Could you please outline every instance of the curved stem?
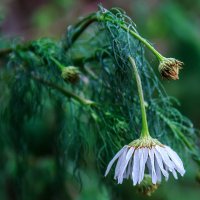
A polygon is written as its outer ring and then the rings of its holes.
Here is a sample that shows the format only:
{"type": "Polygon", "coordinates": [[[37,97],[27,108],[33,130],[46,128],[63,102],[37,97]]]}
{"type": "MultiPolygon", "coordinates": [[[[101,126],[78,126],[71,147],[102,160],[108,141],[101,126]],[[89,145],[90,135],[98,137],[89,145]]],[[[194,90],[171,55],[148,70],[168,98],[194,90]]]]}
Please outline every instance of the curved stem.
{"type": "Polygon", "coordinates": [[[127,31],[133,36],[143,43],[158,59],[160,61],[161,61],[165,58],[149,43],[146,39],[145,39],[135,32],[131,30],[127,30],[129,29],[125,26],[123,25],[121,25],[121,29],[122,28],[127,31]]]}
{"type": "Polygon", "coordinates": [[[134,60],[131,56],[129,56],[129,60],[133,68],[134,73],[137,84],[138,93],[139,97],[141,110],[142,118],[142,124],[141,137],[145,137],[150,136],[148,128],[147,118],[146,113],[144,100],[142,86],[140,77],[134,60]]]}
{"type": "Polygon", "coordinates": [[[161,61],[165,58],[145,39],[139,35],[139,34],[134,31],[129,29],[126,25],[118,23],[117,21],[115,22],[114,20],[107,17],[105,17],[102,15],[101,15],[97,18],[102,21],[104,21],[105,20],[118,25],[123,29],[128,32],[134,37],[136,38],[144,44],[158,59],[160,61],[161,61]]]}
{"type": "Polygon", "coordinates": [[[74,32],[71,38],[71,43],[73,43],[87,27],[92,23],[96,21],[107,21],[118,25],[123,29],[128,32],[134,37],[136,38],[144,44],[158,59],[160,61],[162,61],[164,58],[148,41],[142,37],[137,33],[134,31],[129,29],[126,25],[119,23],[108,17],[104,16],[104,14],[99,14],[99,12],[95,13],[93,13],[90,15],[86,17],[75,25],[74,28],[74,32]]]}

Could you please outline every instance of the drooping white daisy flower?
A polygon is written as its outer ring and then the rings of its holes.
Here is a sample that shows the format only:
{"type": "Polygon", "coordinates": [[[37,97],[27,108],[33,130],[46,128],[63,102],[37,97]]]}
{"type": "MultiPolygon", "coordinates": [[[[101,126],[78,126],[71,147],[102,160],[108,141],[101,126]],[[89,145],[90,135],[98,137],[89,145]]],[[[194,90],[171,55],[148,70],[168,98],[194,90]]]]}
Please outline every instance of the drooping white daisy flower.
{"type": "Polygon", "coordinates": [[[120,184],[124,181],[122,180],[131,178],[134,185],[140,184],[144,178],[144,176],[147,172],[151,178],[153,184],[161,183],[162,175],[168,180],[170,171],[176,180],[178,177],[177,172],[182,176],[184,175],[185,171],[183,164],[180,158],[177,153],[167,146],[162,144],[156,139],[151,138],[148,128],[147,117],[146,113],[142,87],[141,81],[134,59],[129,55],[129,60],[133,68],[137,85],[140,103],[141,108],[142,126],[140,139],[135,140],[128,145],[125,145],[114,157],[110,162],[105,173],[105,177],[108,174],[113,164],[117,160],[115,171],[114,179],[118,180],[118,184],[120,184]]]}
{"type": "Polygon", "coordinates": [[[148,172],[151,177],[153,184],[160,183],[163,175],[167,181],[168,180],[170,171],[176,180],[178,178],[177,171],[182,176],[184,175],[185,171],[183,164],[180,158],[175,151],[174,151],[169,147],[162,144],[159,141],[148,136],[137,140],[135,140],[128,145],[125,145],[114,157],[110,162],[105,173],[106,177],[112,166],[116,160],[118,160],[116,165],[114,179],[118,180],[118,184],[120,184],[124,181],[122,180],[131,178],[133,182],[133,185],[140,184],[144,177],[145,171],[148,172]]]}

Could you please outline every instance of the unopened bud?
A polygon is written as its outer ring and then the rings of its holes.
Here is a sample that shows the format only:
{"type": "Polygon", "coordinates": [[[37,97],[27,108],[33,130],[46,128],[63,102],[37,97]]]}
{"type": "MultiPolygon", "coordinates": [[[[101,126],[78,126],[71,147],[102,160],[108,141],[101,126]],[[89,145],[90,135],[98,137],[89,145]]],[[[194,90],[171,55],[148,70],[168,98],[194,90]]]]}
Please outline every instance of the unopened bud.
{"type": "Polygon", "coordinates": [[[73,66],[67,66],[69,67],[64,67],[62,70],[62,71],[61,75],[63,79],[67,82],[74,83],[78,82],[79,78],[80,72],[78,68],[73,66]]]}

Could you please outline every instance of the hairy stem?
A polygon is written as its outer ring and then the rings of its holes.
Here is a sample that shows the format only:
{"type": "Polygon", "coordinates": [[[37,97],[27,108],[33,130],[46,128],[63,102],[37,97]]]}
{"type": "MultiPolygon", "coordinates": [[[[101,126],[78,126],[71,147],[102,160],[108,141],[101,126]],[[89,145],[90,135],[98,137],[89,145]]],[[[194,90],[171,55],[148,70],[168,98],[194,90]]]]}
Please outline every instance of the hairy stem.
{"type": "Polygon", "coordinates": [[[142,124],[141,137],[143,137],[150,136],[148,128],[147,118],[146,113],[144,99],[143,95],[143,91],[140,77],[134,60],[131,56],[129,56],[129,60],[133,68],[134,73],[137,85],[138,92],[140,103],[142,118],[142,124]]]}

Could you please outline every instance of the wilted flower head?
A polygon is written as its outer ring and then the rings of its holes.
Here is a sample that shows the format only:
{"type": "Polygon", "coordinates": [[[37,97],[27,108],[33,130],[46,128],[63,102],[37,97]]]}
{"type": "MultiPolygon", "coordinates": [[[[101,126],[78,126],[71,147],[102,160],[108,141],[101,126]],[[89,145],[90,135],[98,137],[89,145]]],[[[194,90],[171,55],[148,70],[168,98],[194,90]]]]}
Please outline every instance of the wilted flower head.
{"type": "Polygon", "coordinates": [[[124,181],[122,180],[131,178],[133,182],[133,185],[140,184],[144,177],[145,171],[147,171],[151,177],[152,183],[155,184],[161,182],[162,176],[163,175],[167,181],[169,177],[169,172],[173,173],[174,179],[178,179],[177,172],[184,176],[185,170],[183,164],[181,160],[175,151],[174,151],[169,147],[162,144],[157,140],[150,137],[146,137],[136,140],[135,140],[128,145],[125,145],[114,157],[110,162],[105,173],[106,177],[112,166],[116,160],[118,160],[116,165],[114,179],[118,180],[118,184],[120,184],[124,181]]]}
{"type": "Polygon", "coordinates": [[[179,70],[182,68],[183,62],[180,61],[173,58],[164,58],[160,63],[159,67],[159,71],[162,77],[168,79],[176,80],[180,78],[178,76],[179,74],[179,70]]]}
{"type": "Polygon", "coordinates": [[[71,83],[76,83],[79,79],[80,72],[78,68],[73,66],[67,66],[69,67],[64,67],[63,66],[61,75],[64,80],[71,83]]]}

